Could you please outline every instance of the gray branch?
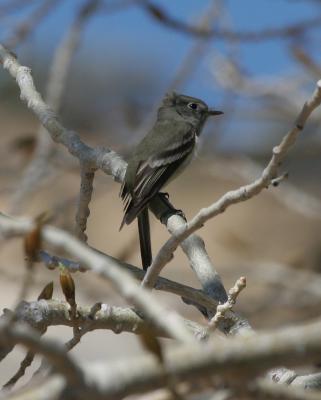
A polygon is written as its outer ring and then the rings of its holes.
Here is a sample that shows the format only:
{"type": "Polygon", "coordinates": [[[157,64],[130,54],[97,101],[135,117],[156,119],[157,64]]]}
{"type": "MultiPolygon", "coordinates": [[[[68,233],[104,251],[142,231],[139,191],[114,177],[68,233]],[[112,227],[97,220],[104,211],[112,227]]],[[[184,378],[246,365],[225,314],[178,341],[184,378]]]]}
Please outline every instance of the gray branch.
{"type": "MultiPolygon", "coordinates": [[[[127,332],[139,335],[148,327],[155,335],[163,337],[169,337],[165,330],[155,328],[146,321],[143,320],[133,309],[129,308],[111,306],[107,304],[102,304],[100,309],[92,318],[92,311],[90,307],[77,306],[77,319],[72,319],[69,312],[70,308],[68,303],[56,300],[41,300],[37,301],[29,302],[24,301],[19,304],[15,313],[15,319],[21,323],[25,323],[42,334],[51,326],[60,326],[77,327],[88,332],[100,329],[110,330],[116,333],[127,332]]],[[[208,337],[207,328],[200,325],[190,320],[182,319],[182,321],[190,332],[196,337],[203,340],[208,337]]],[[[1,347],[0,357],[0,361],[4,359],[13,349],[12,345],[1,347]]],[[[0,321],[6,322],[13,312],[6,308],[0,317],[0,321]]]]}
{"type": "Polygon", "coordinates": [[[47,130],[54,142],[64,145],[73,156],[79,159],[80,162],[86,165],[90,168],[96,169],[100,169],[107,174],[113,176],[115,180],[121,182],[125,173],[126,163],[114,152],[108,149],[99,148],[95,149],[85,144],[80,138],[78,134],[65,128],[58,117],[54,112],[43,100],[41,96],[35,88],[30,69],[20,65],[14,55],[2,45],[0,45],[0,61],[2,62],[4,69],[8,70],[11,76],[15,78],[19,86],[21,93],[20,98],[26,102],[28,106],[34,113],[47,130]]]}
{"type": "MultiPolygon", "coordinates": [[[[218,303],[219,302],[207,295],[201,290],[161,277],[158,278],[154,289],[163,291],[177,295],[183,298],[184,301],[194,305],[203,307],[211,313],[215,313],[218,303]]],[[[84,272],[88,270],[85,266],[80,263],[50,254],[45,251],[39,251],[39,258],[45,265],[50,270],[58,268],[62,265],[72,273],[77,272],[84,272]]],[[[142,269],[130,264],[122,262],[104,253],[99,253],[105,257],[106,262],[112,261],[113,263],[117,263],[118,267],[128,272],[136,279],[141,281],[143,278],[145,273],[142,269]]]]}
{"type": "MultiPolygon", "coordinates": [[[[189,332],[179,316],[175,312],[168,310],[159,303],[149,291],[140,287],[131,276],[130,274],[120,269],[117,263],[111,258],[107,261],[105,257],[89,247],[85,244],[64,231],[53,227],[45,226],[42,230],[42,237],[43,241],[49,244],[55,249],[65,251],[73,257],[77,259],[98,275],[111,282],[123,297],[133,304],[145,313],[145,317],[158,327],[164,330],[169,336],[182,341],[194,341],[193,335],[189,332]]],[[[3,237],[15,235],[20,236],[31,230],[33,225],[32,220],[17,220],[7,217],[2,214],[0,217],[0,233],[3,237]]]]}
{"type": "MultiPolygon", "coordinates": [[[[67,79],[70,69],[72,58],[79,45],[80,39],[86,23],[95,10],[98,5],[97,0],[88,0],[80,9],[77,14],[74,21],[63,38],[56,51],[51,64],[46,91],[46,101],[52,108],[55,112],[59,112],[67,79]]],[[[54,156],[56,147],[45,127],[40,126],[37,133],[37,144],[32,161],[29,164],[23,174],[16,191],[13,195],[12,203],[10,211],[15,214],[19,211],[23,202],[24,198],[34,191],[35,187],[39,186],[48,173],[51,166],[52,157],[54,156]]]]}
{"type": "MultiPolygon", "coordinates": [[[[218,338],[193,346],[184,344],[178,348],[169,348],[164,355],[166,374],[175,378],[175,383],[201,380],[203,382],[206,377],[211,377],[217,373],[224,377],[233,378],[241,384],[246,392],[249,380],[277,364],[299,366],[319,360],[321,356],[321,347],[320,336],[321,322],[319,321],[304,326],[288,328],[272,332],[262,333],[245,338],[239,337],[224,341],[218,338]]],[[[90,382],[93,387],[99,388],[99,393],[92,392],[92,399],[118,399],[130,394],[139,393],[162,387],[166,384],[166,377],[164,373],[164,366],[160,365],[152,355],[147,354],[133,359],[128,359],[87,364],[83,368],[85,382],[90,382]]],[[[320,374],[296,377],[289,385],[298,388],[298,392],[312,381],[320,383],[320,374]],[[294,385],[295,379],[297,386],[294,385]]],[[[57,376],[53,376],[41,385],[50,385],[53,379],[57,380],[57,376]]],[[[64,378],[60,378],[60,385],[56,384],[57,389],[63,387],[64,378]]],[[[279,392],[277,387],[274,392],[279,392]]]]}
{"type": "Polygon", "coordinates": [[[85,233],[87,225],[87,220],[90,214],[89,204],[91,200],[93,189],[93,183],[95,175],[95,171],[87,169],[85,165],[81,165],[81,178],[80,191],[78,201],[76,217],[76,224],[75,233],[78,238],[83,241],[87,243],[87,236],[85,233]]]}

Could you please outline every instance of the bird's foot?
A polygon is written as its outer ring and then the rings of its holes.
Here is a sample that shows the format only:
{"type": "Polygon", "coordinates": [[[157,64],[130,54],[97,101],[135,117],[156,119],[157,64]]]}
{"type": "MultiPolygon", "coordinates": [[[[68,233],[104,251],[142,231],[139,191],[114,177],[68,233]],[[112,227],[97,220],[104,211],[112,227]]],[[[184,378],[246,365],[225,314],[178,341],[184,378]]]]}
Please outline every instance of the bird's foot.
{"type": "Polygon", "coordinates": [[[162,223],[166,223],[169,218],[170,217],[174,215],[178,215],[184,219],[186,222],[187,220],[184,213],[181,209],[177,209],[170,203],[169,198],[169,193],[159,192],[158,194],[165,207],[165,212],[161,215],[161,219],[160,217],[162,223]]]}
{"type": "Polygon", "coordinates": [[[169,200],[169,193],[167,192],[158,192],[159,195],[166,200],[169,200]]]}
{"type": "Polygon", "coordinates": [[[184,210],[178,209],[177,208],[175,214],[183,218],[186,223],[187,221],[187,219],[184,212],[182,211],[184,210]]]}

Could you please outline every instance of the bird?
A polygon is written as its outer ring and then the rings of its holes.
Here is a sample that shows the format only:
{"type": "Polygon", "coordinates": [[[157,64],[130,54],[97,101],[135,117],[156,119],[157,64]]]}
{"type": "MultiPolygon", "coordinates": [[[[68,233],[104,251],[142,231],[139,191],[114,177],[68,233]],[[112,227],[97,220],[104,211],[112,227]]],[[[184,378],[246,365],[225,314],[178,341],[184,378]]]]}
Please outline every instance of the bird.
{"type": "Polygon", "coordinates": [[[183,171],[193,158],[196,149],[199,136],[208,117],[224,114],[223,112],[212,109],[203,101],[197,98],[173,92],[166,94],[158,110],[155,124],[144,138],[138,143],[129,156],[125,176],[119,193],[124,205],[124,214],[119,231],[125,224],[129,225],[137,216],[142,264],[145,272],[152,262],[152,256],[149,224],[148,205],[155,195],[159,193],[162,188],[183,171]]]}

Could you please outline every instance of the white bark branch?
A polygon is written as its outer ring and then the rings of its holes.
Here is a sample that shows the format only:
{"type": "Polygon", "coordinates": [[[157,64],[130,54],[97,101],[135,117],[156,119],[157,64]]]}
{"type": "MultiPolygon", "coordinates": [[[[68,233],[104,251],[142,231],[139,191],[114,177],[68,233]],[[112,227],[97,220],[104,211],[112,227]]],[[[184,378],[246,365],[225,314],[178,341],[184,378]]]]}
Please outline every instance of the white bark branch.
{"type": "MultiPolygon", "coordinates": [[[[281,193],[277,190],[273,190],[269,191],[269,195],[274,197],[279,203],[299,214],[312,219],[321,219],[321,201],[318,197],[303,190],[287,180],[282,182],[281,193]]],[[[243,156],[242,158],[236,159],[231,162],[224,159],[215,160],[214,164],[210,169],[210,174],[218,178],[233,179],[238,176],[245,181],[254,180],[261,173],[262,167],[260,164],[251,159],[243,156]]]]}
{"type": "Polygon", "coordinates": [[[3,65],[4,69],[8,70],[12,77],[16,79],[21,92],[20,98],[26,102],[28,106],[34,113],[50,134],[52,140],[65,146],[72,155],[79,159],[80,162],[94,169],[100,169],[107,174],[112,176],[117,181],[121,182],[123,178],[126,168],[126,163],[114,152],[108,149],[99,148],[95,149],[85,144],[76,133],[65,128],[58,117],[54,112],[43,100],[41,96],[36,89],[31,74],[31,70],[27,67],[21,66],[17,60],[4,46],[0,45],[0,61],[3,65]]]}
{"type": "MultiPolygon", "coordinates": [[[[252,394],[256,400],[258,398],[261,400],[275,399],[294,400],[320,400],[320,393],[316,391],[308,391],[304,389],[304,385],[297,386],[293,384],[289,386],[282,384],[277,385],[271,382],[266,379],[261,379],[256,382],[250,386],[249,394],[252,394]]],[[[303,378],[306,382],[306,377],[302,377],[303,378]]]]}
{"type": "Polygon", "coordinates": [[[214,317],[210,320],[209,325],[211,331],[215,330],[218,326],[220,321],[225,318],[225,316],[228,311],[232,311],[232,307],[235,305],[236,301],[237,298],[240,293],[246,286],[246,281],[245,277],[240,277],[237,281],[234,286],[230,289],[228,295],[228,299],[225,303],[217,305],[217,309],[214,317]]]}
{"type": "MultiPolygon", "coordinates": [[[[92,311],[91,307],[87,307],[77,306],[77,320],[71,319],[69,313],[70,308],[67,302],[55,300],[41,300],[29,302],[24,301],[19,304],[15,313],[15,317],[17,321],[25,323],[40,332],[44,332],[49,326],[63,326],[85,328],[87,332],[99,329],[110,330],[116,333],[127,332],[139,335],[148,327],[158,336],[169,337],[164,330],[151,327],[148,321],[144,321],[133,309],[121,307],[111,306],[107,304],[101,304],[101,308],[95,314],[92,318],[92,311]]],[[[207,328],[187,319],[181,319],[188,329],[196,336],[201,339],[207,338],[207,328]]],[[[7,316],[12,312],[6,309],[0,320],[6,321],[7,316]]],[[[2,354],[2,359],[5,355],[6,354],[2,354]]]]}
{"type": "MultiPolygon", "coordinates": [[[[182,341],[193,341],[193,335],[189,332],[181,319],[175,312],[165,309],[154,297],[150,292],[140,287],[128,273],[120,269],[117,263],[111,258],[106,262],[106,258],[69,234],[59,229],[53,227],[45,226],[42,230],[42,240],[56,249],[65,251],[85,265],[91,270],[103,278],[108,280],[116,287],[120,294],[146,314],[145,317],[158,327],[166,332],[169,336],[182,341]]],[[[17,220],[7,217],[2,214],[0,217],[0,233],[4,236],[23,235],[32,229],[32,221],[28,220],[17,220]]]]}
{"type": "MultiPolygon", "coordinates": [[[[224,377],[233,378],[245,388],[251,378],[256,377],[264,371],[278,364],[299,366],[319,360],[321,356],[321,344],[320,337],[321,321],[303,326],[288,328],[272,332],[262,333],[245,338],[238,337],[223,341],[218,338],[194,346],[183,345],[178,348],[169,348],[164,355],[166,372],[175,379],[175,383],[184,382],[196,382],[217,374],[224,377]]],[[[87,364],[83,368],[86,382],[91,382],[94,386],[99,387],[100,399],[110,398],[115,399],[122,398],[127,395],[144,392],[162,387],[167,383],[164,374],[164,366],[161,366],[153,356],[148,354],[134,359],[128,359],[87,364]]],[[[296,377],[298,388],[304,388],[306,383],[311,381],[312,374],[304,376],[296,377]]],[[[313,374],[314,382],[320,382],[320,374],[313,374]]],[[[47,385],[56,376],[48,378],[47,385]]]]}

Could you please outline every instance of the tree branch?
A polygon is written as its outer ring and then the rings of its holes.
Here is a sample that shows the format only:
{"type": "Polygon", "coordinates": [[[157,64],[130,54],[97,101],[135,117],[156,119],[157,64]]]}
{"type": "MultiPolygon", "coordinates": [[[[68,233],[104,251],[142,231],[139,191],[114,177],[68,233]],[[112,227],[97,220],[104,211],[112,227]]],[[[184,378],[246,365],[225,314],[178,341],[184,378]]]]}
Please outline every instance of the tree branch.
{"type": "MultiPolygon", "coordinates": [[[[140,287],[130,275],[118,267],[117,263],[110,259],[106,262],[106,258],[66,232],[53,227],[45,226],[42,230],[42,241],[51,245],[54,249],[63,250],[77,259],[95,273],[111,282],[117,289],[122,296],[133,304],[146,314],[145,317],[158,327],[164,330],[169,336],[182,341],[190,341],[194,339],[190,332],[186,328],[180,317],[174,312],[166,309],[158,302],[150,292],[140,287]]],[[[0,217],[0,233],[4,236],[9,235],[22,235],[32,229],[32,222],[29,220],[14,220],[1,214],[0,217]]]]}
{"type": "Polygon", "coordinates": [[[236,40],[244,42],[255,42],[274,39],[277,38],[285,38],[294,37],[306,31],[318,27],[321,23],[321,16],[318,16],[301,21],[297,23],[286,26],[263,29],[259,31],[235,31],[224,29],[213,28],[213,29],[204,28],[190,24],[169,15],[164,9],[150,1],[146,1],[143,5],[143,9],[156,21],[165,26],[185,34],[201,37],[213,37],[217,39],[230,40],[236,40]]]}
{"type": "MultiPolygon", "coordinates": [[[[59,112],[63,96],[65,86],[73,57],[79,45],[80,39],[86,23],[93,14],[99,4],[98,0],[87,0],[80,8],[73,22],[56,50],[51,64],[45,96],[46,101],[55,112],[59,112]]],[[[33,158],[25,170],[21,179],[13,196],[10,209],[11,213],[15,214],[20,211],[23,200],[39,186],[48,175],[49,170],[52,165],[52,159],[56,152],[56,147],[45,127],[40,126],[37,133],[37,144],[33,158]]]]}
{"type": "MultiPolygon", "coordinates": [[[[93,316],[92,307],[77,307],[77,319],[70,318],[69,311],[70,308],[67,302],[55,300],[40,300],[30,302],[22,301],[19,305],[15,314],[16,320],[27,324],[39,332],[43,332],[50,326],[61,326],[76,327],[84,329],[88,332],[99,329],[110,330],[116,333],[127,332],[139,335],[147,328],[153,331],[156,336],[168,337],[166,331],[151,326],[148,322],[143,320],[132,308],[117,307],[106,304],[102,304],[99,310],[93,316]]],[[[197,337],[203,339],[207,337],[207,328],[187,319],[181,318],[187,328],[197,337]]],[[[0,319],[6,321],[9,311],[7,308],[0,319]]]]}
{"type": "Polygon", "coordinates": [[[90,214],[89,204],[91,200],[93,189],[93,183],[95,175],[95,171],[87,169],[85,165],[81,165],[81,178],[80,191],[78,201],[76,217],[76,224],[75,233],[78,238],[83,241],[87,243],[87,236],[85,233],[87,225],[87,220],[90,214]]]}
{"type": "MultiPolygon", "coordinates": [[[[206,378],[218,374],[223,377],[234,378],[241,386],[246,386],[251,378],[257,376],[264,371],[278,364],[289,365],[302,365],[321,359],[321,346],[320,337],[321,321],[302,326],[288,328],[272,332],[262,333],[244,338],[240,337],[222,341],[220,338],[213,339],[207,342],[193,346],[183,345],[178,348],[172,348],[167,350],[164,355],[166,372],[175,379],[175,383],[184,382],[196,382],[200,379],[203,383],[206,378]]],[[[108,396],[113,399],[122,398],[127,395],[144,392],[166,386],[166,376],[164,376],[164,368],[152,355],[148,354],[134,359],[126,359],[113,362],[86,364],[84,371],[87,380],[99,386],[100,394],[99,400],[108,396]]],[[[311,375],[301,376],[301,382],[295,387],[305,387],[305,380],[310,381],[311,375]]],[[[210,379],[207,384],[212,386],[210,379]]]]}
{"type": "Polygon", "coordinates": [[[52,140],[65,146],[71,154],[77,158],[82,163],[93,169],[100,169],[109,175],[112,175],[115,180],[121,182],[125,173],[126,163],[114,152],[108,149],[99,148],[94,149],[84,143],[75,132],[66,129],[62,124],[59,118],[54,112],[43,100],[41,96],[37,91],[34,85],[30,69],[20,65],[15,57],[2,45],[0,45],[0,61],[5,69],[16,79],[21,91],[21,99],[26,102],[28,106],[34,113],[50,134],[52,140]]]}
{"type": "Polygon", "coordinates": [[[53,7],[57,5],[59,0],[46,0],[41,2],[40,6],[36,8],[34,12],[24,20],[21,22],[19,22],[5,42],[9,48],[14,48],[26,38],[35,28],[39,23],[50,11],[53,7]]]}
{"type": "MultiPolygon", "coordinates": [[[[213,312],[215,313],[218,303],[218,302],[211,297],[203,293],[203,291],[162,277],[158,277],[155,287],[156,290],[159,290],[174,294],[182,297],[185,302],[204,307],[209,313],[213,312]]],[[[78,262],[73,261],[60,257],[51,255],[47,252],[40,250],[39,255],[40,259],[45,265],[50,270],[58,268],[62,265],[71,273],[78,272],[86,272],[88,269],[83,265],[78,262]]],[[[145,273],[142,269],[130,264],[122,262],[104,253],[99,253],[104,256],[106,261],[112,260],[112,262],[117,263],[118,267],[128,272],[136,279],[141,281],[143,278],[145,273]]]]}

